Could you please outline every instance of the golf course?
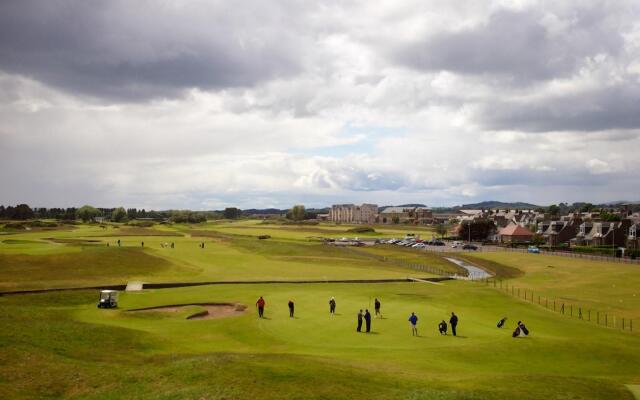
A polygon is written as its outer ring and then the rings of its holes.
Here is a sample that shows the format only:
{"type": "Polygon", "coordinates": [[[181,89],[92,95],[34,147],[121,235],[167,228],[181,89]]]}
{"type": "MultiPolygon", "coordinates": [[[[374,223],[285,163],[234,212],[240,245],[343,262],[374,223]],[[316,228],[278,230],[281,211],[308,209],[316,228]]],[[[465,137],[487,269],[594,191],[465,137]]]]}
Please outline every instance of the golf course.
{"type": "Polygon", "coordinates": [[[0,398],[6,399],[346,399],[634,399],[640,388],[640,266],[534,254],[501,252],[450,254],[485,270],[494,277],[488,282],[442,278],[464,274],[464,269],[435,253],[388,245],[345,247],[328,244],[324,239],[356,238],[369,241],[413,234],[428,238],[435,234],[428,228],[397,225],[374,226],[374,231],[355,233],[351,224],[293,225],[246,220],[182,224],[156,224],[148,228],[121,224],[83,224],[15,231],[4,228],[0,237],[0,398]],[[505,287],[516,287],[546,298],[590,308],[639,324],[631,330],[599,325],[512,295],[505,287]],[[360,309],[373,311],[375,298],[381,301],[381,315],[373,315],[370,333],[356,331],[356,317],[360,309]],[[101,288],[118,288],[118,308],[97,308],[101,288]],[[449,320],[453,311],[458,317],[457,336],[439,334],[437,324],[449,320]],[[531,334],[511,337],[519,319],[529,328],[531,334]],[[418,316],[418,337],[412,335],[408,319],[412,312],[418,316]],[[264,318],[259,318],[255,303],[261,295],[266,301],[264,318]],[[129,281],[148,284],[143,290],[123,291],[129,281]],[[330,298],[336,298],[336,313],[329,314],[330,298]],[[289,317],[288,301],[295,302],[295,317],[289,317]],[[496,322],[507,316],[505,326],[497,329],[496,322]]]}

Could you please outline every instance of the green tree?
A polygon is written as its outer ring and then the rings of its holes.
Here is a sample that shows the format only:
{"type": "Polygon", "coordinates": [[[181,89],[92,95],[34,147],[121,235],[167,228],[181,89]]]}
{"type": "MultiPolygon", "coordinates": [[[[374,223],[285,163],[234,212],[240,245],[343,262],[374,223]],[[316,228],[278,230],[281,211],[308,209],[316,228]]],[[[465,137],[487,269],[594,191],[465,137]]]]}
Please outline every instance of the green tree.
{"type": "Polygon", "coordinates": [[[34,218],[34,213],[32,209],[26,204],[19,204],[13,209],[13,213],[9,217],[9,218],[19,220],[25,220],[34,218]]]}
{"type": "Polygon", "coordinates": [[[290,212],[291,217],[289,217],[293,220],[298,221],[304,220],[306,212],[304,205],[294,205],[290,212]]]}
{"type": "Polygon", "coordinates": [[[443,237],[447,234],[448,230],[448,227],[444,224],[438,224],[436,227],[436,232],[442,237],[443,237]]]}
{"type": "Polygon", "coordinates": [[[554,204],[555,205],[551,205],[547,208],[547,212],[551,215],[556,217],[559,213],[560,209],[561,208],[556,205],[554,204]]]}
{"type": "Polygon", "coordinates": [[[76,213],[76,217],[80,219],[84,222],[94,221],[96,217],[100,216],[100,211],[96,208],[89,205],[85,205],[77,210],[76,213]]]}
{"type": "Polygon", "coordinates": [[[122,207],[118,207],[113,211],[111,215],[111,219],[116,222],[122,222],[127,220],[128,215],[126,210],[122,207]]]}
{"type": "Polygon", "coordinates": [[[241,210],[239,208],[233,207],[229,207],[224,209],[223,215],[225,219],[236,219],[240,218],[241,214],[241,210]]]}

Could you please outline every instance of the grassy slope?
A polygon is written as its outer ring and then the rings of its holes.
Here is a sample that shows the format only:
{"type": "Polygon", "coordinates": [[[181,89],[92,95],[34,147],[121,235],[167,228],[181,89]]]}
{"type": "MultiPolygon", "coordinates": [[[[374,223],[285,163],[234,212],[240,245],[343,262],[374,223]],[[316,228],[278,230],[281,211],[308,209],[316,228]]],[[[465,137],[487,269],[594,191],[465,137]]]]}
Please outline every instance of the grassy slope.
{"type": "Polygon", "coordinates": [[[3,326],[10,323],[17,328],[0,332],[0,361],[0,376],[0,395],[4,398],[56,397],[111,398],[274,398],[352,398],[362,396],[377,399],[406,398],[422,399],[577,398],[632,398],[623,384],[640,383],[640,337],[608,330],[558,316],[483,287],[465,282],[451,282],[441,286],[420,284],[341,285],[253,285],[156,290],[122,295],[122,308],[204,301],[238,301],[251,305],[260,293],[267,299],[267,320],[258,320],[252,307],[245,316],[215,320],[187,321],[179,314],[129,314],[123,311],[96,310],[94,293],[39,295],[0,298],[0,316],[3,326]],[[375,296],[382,298],[384,319],[374,319],[372,335],[355,333],[355,312],[375,296]],[[454,309],[460,317],[459,338],[438,336],[436,323],[454,309]],[[531,338],[511,339],[510,330],[517,317],[525,320],[533,332],[531,338]],[[412,338],[406,319],[411,311],[417,311],[422,338],[412,338]],[[329,296],[337,296],[338,315],[329,318],[326,302],[329,296]],[[296,300],[298,319],[287,318],[286,300],[296,300]],[[509,329],[496,329],[494,323],[503,314],[510,316],[509,329]]]}
{"type": "Polygon", "coordinates": [[[636,265],[631,265],[535,254],[496,252],[497,253],[475,253],[470,260],[476,259],[485,260],[517,268],[523,271],[524,275],[511,280],[510,284],[533,291],[538,295],[597,310],[614,314],[619,317],[631,318],[640,320],[640,267],[636,265]]]}
{"type": "MultiPolygon", "coordinates": [[[[68,287],[107,284],[122,284],[130,280],[141,280],[147,282],[245,280],[364,279],[403,278],[409,275],[415,275],[415,271],[391,264],[352,254],[316,241],[281,239],[276,238],[260,241],[253,237],[226,235],[221,238],[217,232],[211,231],[212,237],[173,236],[114,236],[116,229],[83,226],[72,232],[24,233],[4,236],[0,246],[0,289],[7,290],[32,289],[52,287],[68,287]],[[84,238],[89,238],[99,243],[86,246],[75,243],[60,243],[77,241],[84,238]],[[175,243],[175,248],[162,248],[160,243],[175,243]],[[123,247],[118,248],[116,243],[119,238],[123,247]],[[139,246],[143,240],[145,244],[144,252],[139,246]],[[199,242],[205,242],[205,249],[199,247],[199,242]]],[[[167,227],[161,227],[171,233],[167,227]]]]}

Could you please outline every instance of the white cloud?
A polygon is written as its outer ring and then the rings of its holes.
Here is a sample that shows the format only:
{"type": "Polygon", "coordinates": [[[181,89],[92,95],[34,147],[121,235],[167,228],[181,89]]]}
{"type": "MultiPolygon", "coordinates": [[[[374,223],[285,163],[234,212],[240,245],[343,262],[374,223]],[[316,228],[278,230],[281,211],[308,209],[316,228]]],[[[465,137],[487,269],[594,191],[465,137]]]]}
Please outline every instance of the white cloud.
{"type": "Polygon", "coordinates": [[[64,25],[52,23],[25,0],[24,25],[9,24],[0,29],[30,29],[60,39],[57,45],[35,34],[21,43],[4,34],[0,47],[8,56],[0,65],[0,203],[28,202],[33,205],[60,206],[90,203],[102,206],[125,205],[152,208],[219,208],[229,204],[247,207],[285,207],[301,201],[316,207],[340,201],[368,201],[382,204],[412,202],[442,205],[483,199],[520,200],[542,203],[579,200],[594,201],[640,197],[633,168],[640,143],[640,120],[635,106],[640,96],[637,60],[640,53],[638,10],[630,1],[604,5],[581,2],[543,5],[535,1],[494,1],[485,3],[470,0],[450,2],[387,2],[376,8],[363,1],[308,7],[247,7],[246,11],[225,3],[169,3],[180,9],[153,10],[159,24],[141,24],[140,12],[128,15],[113,26],[105,22],[120,14],[125,2],[110,2],[91,14],[103,36],[86,31],[88,42],[102,45],[103,53],[69,39],[82,36],[82,29],[70,36],[64,25]],[[417,65],[407,65],[407,48],[419,43],[434,47],[450,58],[434,59],[434,52],[417,65]],[[459,40],[470,32],[477,33],[474,50],[461,58],[449,52],[452,43],[464,48],[471,42],[459,40]],[[47,53],[56,50],[70,58],[48,68],[47,53]],[[505,38],[513,37],[534,47],[503,46],[505,38]],[[473,61],[467,58],[483,49],[492,51],[473,61]],[[130,43],[116,39],[127,32],[135,37],[130,43]],[[91,63],[79,67],[74,60],[91,63]],[[165,29],[171,19],[175,29],[165,29]]]}

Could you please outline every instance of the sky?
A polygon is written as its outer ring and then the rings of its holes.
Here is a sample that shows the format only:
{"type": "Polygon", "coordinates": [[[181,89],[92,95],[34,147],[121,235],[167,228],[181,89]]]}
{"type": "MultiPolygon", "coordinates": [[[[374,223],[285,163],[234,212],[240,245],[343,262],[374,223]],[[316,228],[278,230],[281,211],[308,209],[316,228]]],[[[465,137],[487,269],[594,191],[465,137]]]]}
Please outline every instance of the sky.
{"type": "Polygon", "coordinates": [[[28,203],[33,206],[66,207],[87,204],[103,207],[121,206],[154,209],[287,208],[294,204],[318,207],[344,202],[388,204],[420,203],[432,206],[448,206],[485,200],[524,201],[543,205],[561,202],[640,200],[640,4],[636,1],[425,1],[178,1],[1,0],[0,4],[0,204],[28,203]]]}

